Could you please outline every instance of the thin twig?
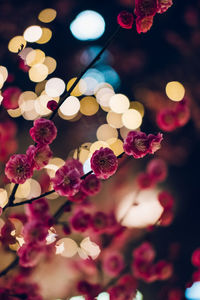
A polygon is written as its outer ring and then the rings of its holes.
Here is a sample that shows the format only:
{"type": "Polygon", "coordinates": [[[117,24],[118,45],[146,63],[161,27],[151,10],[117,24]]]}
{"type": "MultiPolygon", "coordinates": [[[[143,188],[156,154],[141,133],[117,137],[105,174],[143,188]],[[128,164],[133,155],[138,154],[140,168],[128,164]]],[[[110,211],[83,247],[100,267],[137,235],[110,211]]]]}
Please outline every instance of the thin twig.
{"type": "Polygon", "coordinates": [[[17,256],[4,270],[0,272],[0,277],[1,277],[5,275],[18,264],[19,259],[17,256]]]}

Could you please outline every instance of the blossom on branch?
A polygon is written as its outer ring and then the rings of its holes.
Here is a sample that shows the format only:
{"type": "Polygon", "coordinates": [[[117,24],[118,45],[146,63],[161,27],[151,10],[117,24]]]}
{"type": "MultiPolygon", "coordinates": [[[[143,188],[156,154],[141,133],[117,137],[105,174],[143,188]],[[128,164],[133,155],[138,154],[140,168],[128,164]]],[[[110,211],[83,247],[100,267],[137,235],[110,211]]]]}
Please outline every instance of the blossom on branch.
{"type": "Polygon", "coordinates": [[[36,143],[43,144],[51,144],[56,137],[57,135],[57,129],[52,121],[42,118],[41,118],[34,121],[34,128],[33,126],[30,130],[30,134],[32,138],[36,143]]]}

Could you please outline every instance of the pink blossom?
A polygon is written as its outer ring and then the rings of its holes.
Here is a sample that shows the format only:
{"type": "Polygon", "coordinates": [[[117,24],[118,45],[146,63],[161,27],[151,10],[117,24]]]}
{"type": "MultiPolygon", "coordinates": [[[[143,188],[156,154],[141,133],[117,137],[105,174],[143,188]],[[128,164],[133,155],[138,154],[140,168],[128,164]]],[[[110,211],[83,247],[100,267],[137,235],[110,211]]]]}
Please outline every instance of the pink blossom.
{"type": "Polygon", "coordinates": [[[155,266],[155,271],[159,280],[166,280],[168,279],[172,276],[173,272],[173,268],[172,264],[169,263],[163,260],[160,260],[162,261],[157,262],[155,266]]]}
{"type": "Polygon", "coordinates": [[[36,146],[31,145],[28,149],[27,148],[26,154],[30,160],[31,161],[32,159],[33,164],[33,168],[37,169],[38,170],[42,169],[45,165],[47,165],[49,161],[53,154],[49,146],[50,145],[40,145],[40,144],[36,146]]]}
{"type": "Polygon", "coordinates": [[[84,280],[78,282],[77,287],[78,292],[80,292],[82,294],[87,296],[86,300],[94,300],[98,295],[101,291],[100,285],[96,284],[92,284],[84,280]]]}
{"type": "Polygon", "coordinates": [[[157,10],[157,0],[135,0],[135,11],[136,16],[145,17],[150,16],[154,16],[156,14],[157,10]]]}
{"type": "Polygon", "coordinates": [[[135,297],[137,285],[138,285],[137,280],[132,276],[128,274],[125,274],[119,279],[116,285],[108,289],[108,292],[110,296],[110,300],[127,300],[132,299],[135,297]]]}
{"type": "Polygon", "coordinates": [[[100,149],[95,151],[92,156],[91,159],[91,167],[95,174],[97,178],[103,179],[107,179],[115,173],[117,169],[118,165],[117,157],[115,156],[113,151],[111,149],[107,148],[103,148],[101,147],[100,149]]]}
{"type": "Polygon", "coordinates": [[[83,166],[81,162],[79,160],[71,158],[72,159],[68,159],[65,164],[66,165],[70,168],[72,169],[76,168],[80,175],[81,176],[85,175],[84,174],[83,170],[83,166]]]}
{"type": "Polygon", "coordinates": [[[42,118],[41,118],[34,121],[34,128],[33,126],[30,130],[30,134],[32,138],[36,143],[43,144],[51,144],[56,137],[57,135],[57,129],[52,121],[42,118]]]}
{"type": "Polygon", "coordinates": [[[161,182],[165,180],[167,176],[167,166],[164,160],[160,159],[154,159],[150,161],[147,167],[147,171],[152,177],[156,182],[161,182]]]}
{"type": "Polygon", "coordinates": [[[36,219],[40,220],[45,217],[43,216],[50,215],[48,214],[49,210],[49,206],[47,201],[46,198],[41,198],[31,203],[26,205],[25,210],[26,208],[26,214],[29,218],[30,219],[36,219]]]}
{"type": "Polygon", "coordinates": [[[148,242],[145,242],[140,245],[140,246],[135,249],[134,248],[133,254],[134,260],[148,262],[146,263],[151,263],[154,259],[156,254],[154,249],[152,245],[148,242]]]}
{"type": "Polygon", "coordinates": [[[169,209],[168,208],[164,209],[164,210],[159,220],[159,225],[162,226],[169,226],[172,222],[174,218],[174,214],[172,210],[169,207],[169,209]]]}
{"type": "Polygon", "coordinates": [[[28,178],[32,177],[33,173],[33,169],[32,165],[27,156],[28,155],[20,154],[16,154],[12,156],[11,156],[9,160],[6,164],[5,170],[5,174],[11,182],[18,184],[21,184],[25,182],[28,178]]]}
{"type": "Polygon", "coordinates": [[[33,267],[37,265],[43,253],[43,247],[39,244],[35,243],[31,243],[27,244],[26,243],[21,247],[20,247],[17,253],[18,253],[19,257],[19,262],[20,266],[27,268],[28,267],[33,267]]]}
{"type": "Polygon", "coordinates": [[[130,131],[127,136],[125,140],[123,145],[125,153],[128,155],[133,155],[134,158],[140,158],[144,157],[148,153],[152,154],[157,151],[160,147],[160,144],[163,138],[162,139],[162,134],[158,133],[157,135],[149,134],[148,137],[145,133],[137,131],[130,131]]]}
{"type": "Polygon", "coordinates": [[[58,105],[58,103],[54,100],[50,100],[49,102],[48,100],[47,107],[48,109],[52,111],[55,111],[57,109],[58,105]]]}
{"type": "Polygon", "coordinates": [[[156,274],[154,265],[151,263],[150,263],[143,261],[138,260],[134,260],[132,267],[133,269],[133,273],[136,278],[141,279],[148,283],[153,282],[157,280],[157,276],[156,274]]]}
{"type": "Polygon", "coordinates": [[[134,19],[133,14],[127,11],[122,11],[118,14],[117,18],[117,22],[120,26],[121,27],[127,29],[131,29],[133,25],[134,19]]]}
{"type": "Polygon", "coordinates": [[[48,228],[42,221],[38,220],[34,220],[27,222],[24,227],[22,232],[24,239],[26,243],[39,243],[43,242],[44,244],[47,234],[48,236],[48,228]]]}
{"type": "Polygon", "coordinates": [[[171,209],[173,207],[174,203],[174,199],[172,195],[167,191],[163,191],[159,193],[158,198],[159,201],[162,206],[166,209],[171,209]]]}
{"type": "Polygon", "coordinates": [[[137,183],[139,188],[142,189],[150,188],[154,186],[156,182],[155,182],[154,178],[151,174],[143,172],[144,173],[140,173],[137,177],[137,183]]]}
{"type": "Polygon", "coordinates": [[[176,113],[171,109],[164,109],[160,111],[159,111],[156,118],[157,126],[158,124],[159,128],[163,130],[164,131],[169,132],[173,131],[177,128],[176,113]]]}
{"type": "Polygon", "coordinates": [[[84,201],[87,197],[87,196],[83,191],[79,190],[74,196],[68,196],[68,199],[73,202],[78,203],[80,203],[84,201]]]}
{"type": "Polygon", "coordinates": [[[150,30],[153,24],[153,16],[148,16],[142,17],[138,16],[136,19],[136,27],[137,31],[140,35],[140,33],[145,33],[150,30]]]}
{"type": "Polygon", "coordinates": [[[105,231],[107,229],[108,225],[108,220],[109,222],[107,215],[105,213],[101,212],[96,212],[92,217],[91,224],[92,228],[94,231],[95,232],[101,233],[105,231]]]}
{"type": "Polygon", "coordinates": [[[167,11],[173,4],[172,0],[158,0],[158,4],[157,13],[160,13],[161,14],[167,11]]]}
{"type": "Polygon", "coordinates": [[[74,230],[80,232],[84,232],[90,227],[91,223],[91,217],[89,213],[85,213],[85,212],[81,210],[77,212],[71,217],[70,222],[71,225],[74,230]]]}
{"type": "Polygon", "coordinates": [[[200,248],[198,248],[193,252],[192,256],[191,261],[192,259],[192,263],[194,266],[199,268],[200,266],[200,248]]]}
{"type": "Polygon", "coordinates": [[[88,175],[82,182],[81,185],[81,190],[87,195],[91,195],[89,196],[95,195],[99,192],[101,187],[101,183],[99,179],[93,174],[88,175]]]}
{"type": "Polygon", "coordinates": [[[18,101],[19,99],[20,93],[21,95],[21,90],[17,87],[8,87],[7,90],[6,88],[2,94],[3,98],[2,105],[7,109],[15,109],[19,107],[18,101]]]}
{"type": "Polygon", "coordinates": [[[105,272],[107,274],[111,276],[115,276],[119,275],[122,270],[124,267],[124,260],[122,255],[118,252],[113,252],[111,251],[106,253],[103,258],[103,269],[105,272]]]}
{"type": "Polygon", "coordinates": [[[66,164],[60,168],[56,171],[55,176],[52,180],[53,184],[53,187],[58,194],[62,196],[73,196],[79,191],[81,182],[80,175],[80,173],[77,168],[72,168],[66,164]]]}
{"type": "Polygon", "coordinates": [[[0,236],[0,240],[3,245],[15,244],[16,242],[15,236],[14,238],[11,234],[11,232],[16,229],[15,228],[14,224],[8,219],[7,219],[5,223],[1,229],[0,236]]]}

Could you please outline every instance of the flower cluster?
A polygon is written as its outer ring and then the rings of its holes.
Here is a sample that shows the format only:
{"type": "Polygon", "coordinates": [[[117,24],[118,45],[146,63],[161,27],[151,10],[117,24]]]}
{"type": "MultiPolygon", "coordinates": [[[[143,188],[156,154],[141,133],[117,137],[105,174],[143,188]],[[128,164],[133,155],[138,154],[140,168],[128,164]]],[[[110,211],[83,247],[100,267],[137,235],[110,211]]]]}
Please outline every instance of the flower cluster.
{"type": "Polygon", "coordinates": [[[128,274],[124,274],[117,282],[116,285],[113,286],[108,289],[108,291],[110,295],[110,300],[121,300],[132,299],[135,297],[136,291],[138,284],[137,280],[132,276],[128,274]]]}
{"type": "Polygon", "coordinates": [[[158,127],[164,131],[169,132],[174,131],[175,129],[183,126],[189,121],[190,117],[190,112],[188,104],[188,102],[184,99],[178,103],[172,108],[166,108],[159,111],[156,119],[158,127]]]}
{"type": "Polygon", "coordinates": [[[156,135],[151,134],[147,135],[145,133],[138,131],[130,131],[127,136],[124,142],[124,150],[127,155],[132,155],[135,159],[141,158],[147,155],[148,154],[153,154],[158,150],[160,149],[161,145],[160,146],[162,139],[163,141],[163,137],[161,133],[159,133],[156,135]]]}
{"type": "Polygon", "coordinates": [[[133,254],[133,263],[132,265],[133,273],[136,278],[144,280],[146,282],[153,282],[157,280],[165,280],[171,277],[173,273],[173,269],[172,264],[164,260],[161,260],[156,263],[153,262],[155,258],[156,253],[154,249],[150,243],[149,242],[145,242],[138,247],[139,248],[134,249],[133,254]]]}

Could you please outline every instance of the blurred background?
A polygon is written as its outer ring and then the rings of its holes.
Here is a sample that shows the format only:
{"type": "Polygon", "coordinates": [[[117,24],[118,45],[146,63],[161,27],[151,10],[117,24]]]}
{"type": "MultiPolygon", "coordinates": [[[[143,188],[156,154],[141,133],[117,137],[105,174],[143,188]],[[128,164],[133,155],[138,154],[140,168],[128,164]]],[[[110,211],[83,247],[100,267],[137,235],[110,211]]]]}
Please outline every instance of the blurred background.
{"type": "MultiPolygon", "coordinates": [[[[164,140],[163,147],[156,155],[162,158],[168,163],[169,171],[167,180],[162,186],[173,194],[176,200],[175,219],[169,227],[161,227],[148,234],[146,238],[154,244],[158,254],[158,258],[162,258],[168,255],[170,247],[178,249],[179,253],[175,262],[175,275],[169,284],[185,288],[186,283],[190,281],[194,270],[191,263],[191,255],[194,249],[200,246],[199,232],[200,228],[200,186],[199,182],[200,158],[200,82],[199,78],[200,68],[200,1],[195,0],[185,1],[176,0],[166,14],[156,16],[151,30],[145,34],[138,34],[135,29],[129,30],[121,30],[115,39],[91,72],[90,76],[96,78],[99,83],[106,81],[112,85],[116,93],[123,93],[132,101],[139,101],[144,105],[145,113],[141,130],[147,133],[156,133],[160,130],[156,123],[156,113],[171,102],[165,94],[166,84],[171,81],[180,81],[186,89],[186,96],[190,102],[191,118],[186,125],[172,132],[164,132],[164,140]]],[[[117,26],[116,17],[121,10],[134,11],[134,0],[89,1],[73,0],[42,1],[7,0],[0,2],[0,64],[7,67],[9,73],[10,83],[6,81],[6,87],[17,86],[23,91],[34,91],[36,84],[30,80],[25,68],[19,66],[20,62],[18,54],[8,51],[8,43],[14,36],[21,35],[29,25],[42,25],[37,17],[40,11],[49,7],[54,9],[58,12],[55,20],[46,26],[52,31],[52,37],[48,43],[38,45],[40,49],[57,61],[57,67],[52,76],[61,78],[66,82],[77,75],[91,60],[103,46],[117,26]],[[100,23],[100,33],[92,40],[86,36],[84,41],[84,29],[78,39],[72,28],[72,23],[78,14],[86,10],[92,10],[99,13],[105,21],[105,27],[100,23]]],[[[100,109],[94,116],[88,117],[83,115],[75,122],[64,120],[57,116],[54,121],[58,129],[58,137],[52,147],[55,156],[60,157],[65,160],[69,155],[74,155],[71,151],[84,143],[93,143],[96,139],[96,130],[102,124],[106,123],[106,112],[100,109]]],[[[125,183],[131,185],[131,177],[144,170],[149,158],[145,158],[136,162],[133,160],[124,165],[113,179],[106,184],[97,200],[104,198],[108,201],[115,201],[114,196],[110,197],[112,189],[124,178],[129,178],[125,183]]],[[[24,153],[31,141],[27,133],[28,128],[32,127],[32,121],[25,120],[22,116],[14,119],[17,125],[18,153],[24,153]]],[[[145,300],[158,299],[158,293],[165,283],[158,282],[151,284],[142,284],[141,289],[145,300]]],[[[1,105],[0,110],[0,117],[3,121],[8,115],[1,105]]],[[[143,240],[144,232],[140,231],[139,240],[143,240]]],[[[132,246],[130,242],[130,250],[126,249],[129,256],[132,246]]],[[[138,243],[133,237],[133,245],[138,243]]],[[[2,173],[4,165],[0,166],[2,173]]]]}

